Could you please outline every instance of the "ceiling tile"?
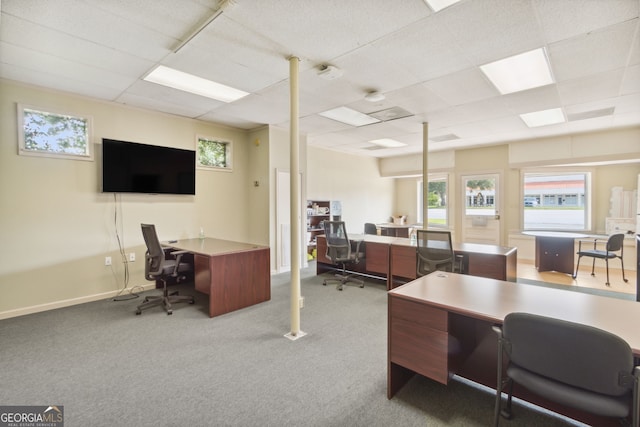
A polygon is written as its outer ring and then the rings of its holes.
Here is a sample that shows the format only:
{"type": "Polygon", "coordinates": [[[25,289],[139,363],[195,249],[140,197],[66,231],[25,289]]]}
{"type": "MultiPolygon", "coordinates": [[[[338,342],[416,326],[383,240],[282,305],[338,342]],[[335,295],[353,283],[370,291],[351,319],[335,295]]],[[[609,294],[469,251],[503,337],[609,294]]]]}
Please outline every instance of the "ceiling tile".
{"type": "Polygon", "coordinates": [[[549,54],[553,72],[557,82],[560,82],[606,71],[622,68],[626,65],[630,52],[630,46],[636,35],[637,22],[632,21],[610,27],[604,30],[582,35],[568,40],[549,45],[549,54]]]}
{"type": "Polygon", "coordinates": [[[604,1],[592,0],[551,1],[545,0],[534,0],[533,4],[545,34],[545,42],[552,43],[604,28],[611,25],[621,23],[638,17],[640,3],[636,0],[610,0],[604,1]]]}

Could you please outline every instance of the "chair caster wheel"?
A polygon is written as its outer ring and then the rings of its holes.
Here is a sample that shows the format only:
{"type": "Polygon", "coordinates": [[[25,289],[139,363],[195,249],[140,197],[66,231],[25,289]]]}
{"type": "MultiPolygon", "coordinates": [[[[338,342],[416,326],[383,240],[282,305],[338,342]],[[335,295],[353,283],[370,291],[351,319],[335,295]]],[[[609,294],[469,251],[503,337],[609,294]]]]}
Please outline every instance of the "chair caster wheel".
{"type": "Polygon", "coordinates": [[[141,310],[137,310],[135,313],[136,315],[140,315],[141,314],[141,310]]]}
{"type": "Polygon", "coordinates": [[[172,310],[168,310],[170,311],[167,311],[167,315],[172,315],[173,311],[172,313],[172,310]]]}
{"type": "Polygon", "coordinates": [[[192,300],[188,303],[192,305],[195,304],[195,300],[192,300]]]}

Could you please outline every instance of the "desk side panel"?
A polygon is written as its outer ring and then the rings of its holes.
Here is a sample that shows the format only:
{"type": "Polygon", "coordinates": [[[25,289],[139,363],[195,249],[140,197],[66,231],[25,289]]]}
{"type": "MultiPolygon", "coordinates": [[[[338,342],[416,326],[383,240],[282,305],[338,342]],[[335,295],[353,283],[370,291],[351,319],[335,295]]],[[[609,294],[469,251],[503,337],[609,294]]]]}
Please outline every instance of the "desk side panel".
{"type": "Polygon", "coordinates": [[[194,254],[194,284],[196,291],[209,295],[211,290],[211,275],[209,265],[209,257],[204,255],[194,254]]]}
{"type": "Polygon", "coordinates": [[[417,276],[417,271],[416,264],[417,262],[416,247],[414,246],[396,245],[391,245],[390,250],[390,276],[391,288],[395,287],[393,284],[393,278],[398,277],[408,279],[415,279],[417,276]]]}
{"type": "Polygon", "coordinates": [[[238,253],[210,257],[209,270],[211,279],[210,284],[209,310],[212,317],[263,302],[270,300],[270,271],[269,248],[262,248],[254,250],[238,253]]]}

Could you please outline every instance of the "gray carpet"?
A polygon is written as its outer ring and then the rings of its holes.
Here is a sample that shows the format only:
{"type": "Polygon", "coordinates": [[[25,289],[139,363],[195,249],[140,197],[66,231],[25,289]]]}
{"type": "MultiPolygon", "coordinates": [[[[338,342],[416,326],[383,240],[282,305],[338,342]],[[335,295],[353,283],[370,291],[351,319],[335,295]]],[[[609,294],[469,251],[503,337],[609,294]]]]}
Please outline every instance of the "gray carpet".
{"type": "MultiPolygon", "coordinates": [[[[289,274],[273,276],[271,301],[211,319],[207,316],[206,297],[193,291],[193,286],[181,285],[181,293],[196,294],[196,305],[175,305],[173,316],[168,316],[159,308],[151,309],[138,316],[133,313],[142,298],[118,302],[106,300],[0,321],[0,353],[0,405],[64,405],[66,426],[401,426],[488,426],[492,421],[493,393],[459,381],[444,386],[417,376],[391,400],[386,399],[387,298],[383,281],[367,280],[365,288],[347,287],[341,293],[332,286],[322,286],[322,277],[313,276],[313,266],[303,272],[302,289],[306,304],[301,314],[301,329],[309,334],[294,342],[283,337],[289,330],[289,274]]],[[[574,424],[551,415],[518,405],[515,409],[516,419],[502,422],[501,426],[565,426],[574,424]]]]}

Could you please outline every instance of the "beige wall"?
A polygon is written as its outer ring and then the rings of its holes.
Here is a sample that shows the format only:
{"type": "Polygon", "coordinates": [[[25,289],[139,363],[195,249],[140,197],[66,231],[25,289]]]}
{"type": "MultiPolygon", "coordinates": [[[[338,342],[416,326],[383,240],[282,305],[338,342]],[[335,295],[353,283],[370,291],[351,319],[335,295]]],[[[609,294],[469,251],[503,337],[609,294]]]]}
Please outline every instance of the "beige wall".
{"type": "Polygon", "coordinates": [[[265,229],[268,207],[268,186],[253,187],[253,180],[268,180],[268,147],[255,146],[255,138],[265,137],[259,132],[253,134],[200,121],[145,111],[0,81],[0,234],[2,241],[0,248],[0,318],[109,296],[124,286],[124,266],[119,255],[118,238],[126,253],[135,252],[137,261],[129,264],[130,277],[129,286],[148,285],[143,276],[144,247],[140,229],[140,222],[155,223],[161,240],[196,237],[202,225],[207,236],[265,244],[269,243],[265,229]],[[232,172],[197,170],[196,196],[124,195],[102,194],[99,190],[99,155],[94,162],[18,156],[16,110],[16,102],[91,116],[93,121],[93,138],[98,154],[102,137],[182,148],[195,149],[196,134],[223,138],[234,142],[234,167],[232,172]],[[113,267],[104,266],[104,256],[112,256],[113,267]]]}
{"type": "Polygon", "coordinates": [[[363,233],[365,222],[379,223],[387,221],[390,216],[396,213],[394,195],[394,178],[381,178],[377,159],[338,153],[312,147],[308,147],[307,165],[308,169],[307,186],[307,198],[319,200],[339,200],[342,204],[342,219],[346,222],[348,233],[363,233]]]}
{"type": "MultiPolygon", "coordinates": [[[[130,108],[8,82],[0,80],[0,231],[3,243],[0,247],[0,318],[112,296],[124,286],[124,265],[119,256],[119,240],[125,253],[135,252],[137,261],[128,264],[130,273],[129,286],[150,285],[143,278],[144,247],[139,227],[140,222],[156,223],[161,239],[196,237],[201,225],[208,236],[270,245],[273,253],[276,247],[274,182],[276,170],[289,170],[289,138],[287,130],[267,126],[248,132],[195,120],[130,108]],[[99,153],[101,138],[105,137],[159,145],[193,149],[198,134],[234,141],[234,172],[197,170],[197,196],[112,195],[99,193],[99,156],[91,162],[21,156],[17,154],[17,103],[91,116],[93,121],[93,140],[99,153]],[[112,256],[113,267],[104,266],[104,256],[112,256]]],[[[379,159],[342,154],[307,146],[305,137],[300,139],[301,170],[303,174],[302,199],[341,200],[344,218],[351,232],[362,232],[365,222],[385,222],[391,215],[404,214],[414,223],[416,210],[416,178],[396,178],[416,173],[421,164],[421,156],[379,159]]],[[[523,167],[539,167],[542,161],[534,140],[517,143],[437,154],[447,167],[437,170],[450,175],[450,204],[455,212],[456,190],[461,174],[469,172],[500,171],[504,178],[503,241],[508,245],[521,227],[520,199],[520,175],[523,167]],[[525,162],[528,150],[536,153],[534,164],[525,162]]],[[[544,145],[562,144],[566,158],[547,153],[546,163],[555,165],[591,160],[600,156],[608,160],[640,158],[640,128],[540,140],[544,145]],[[582,145],[588,148],[583,159],[579,149],[582,145]]],[[[611,186],[636,189],[640,163],[611,166],[594,166],[594,232],[604,232],[611,186]]],[[[452,228],[459,227],[459,216],[452,215],[452,228]]]]}

